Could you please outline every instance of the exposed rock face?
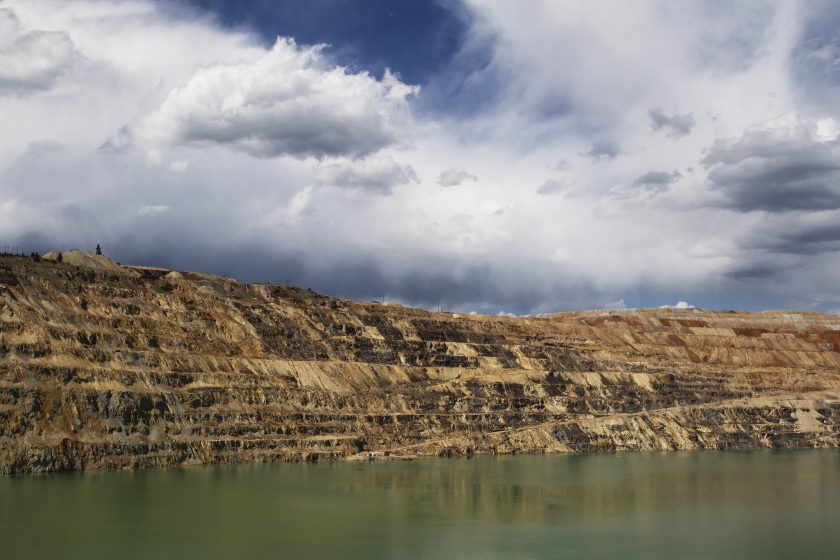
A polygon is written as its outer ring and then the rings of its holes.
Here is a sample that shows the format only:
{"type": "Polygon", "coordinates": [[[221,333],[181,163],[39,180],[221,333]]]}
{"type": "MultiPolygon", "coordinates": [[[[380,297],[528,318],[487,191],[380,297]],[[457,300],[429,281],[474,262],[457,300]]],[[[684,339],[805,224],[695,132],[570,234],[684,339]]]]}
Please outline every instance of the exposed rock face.
{"type": "Polygon", "coordinates": [[[692,310],[654,310],[570,313],[541,318],[509,318],[427,312],[398,306],[340,300],[289,287],[244,284],[212,276],[142,268],[107,270],[13,258],[0,259],[0,471],[8,472],[358,457],[367,452],[387,452],[393,456],[488,453],[836,446],[840,443],[840,317],[805,312],[727,313],[692,310]]]}

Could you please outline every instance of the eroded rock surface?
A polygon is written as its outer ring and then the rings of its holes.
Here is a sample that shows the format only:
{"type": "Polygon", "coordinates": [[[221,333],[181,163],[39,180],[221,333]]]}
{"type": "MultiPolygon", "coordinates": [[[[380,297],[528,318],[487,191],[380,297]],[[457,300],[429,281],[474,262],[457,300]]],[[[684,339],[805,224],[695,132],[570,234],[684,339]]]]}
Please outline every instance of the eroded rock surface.
{"type": "Polygon", "coordinates": [[[808,312],[729,313],[694,310],[653,310],[567,313],[535,319],[434,313],[392,305],[339,300],[292,287],[243,284],[214,276],[143,268],[89,269],[70,264],[9,258],[0,260],[0,472],[16,472],[359,457],[371,452],[400,456],[500,453],[774,447],[832,447],[840,445],[840,317],[808,312]]]}

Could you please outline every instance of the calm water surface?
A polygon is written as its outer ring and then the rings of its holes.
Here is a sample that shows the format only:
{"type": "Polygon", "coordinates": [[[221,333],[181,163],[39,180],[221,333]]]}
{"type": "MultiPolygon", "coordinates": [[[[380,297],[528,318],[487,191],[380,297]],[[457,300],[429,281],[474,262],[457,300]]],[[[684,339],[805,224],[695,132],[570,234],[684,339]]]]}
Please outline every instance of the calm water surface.
{"type": "Polygon", "coordinates": [[[540,558],[840,558],[840,450],[668,453],[634,453],[607,455],[513,457],[381,463],[290,464],[0,477],[0,558],[136,559],[405,558],[451,559],[540,558]]]}

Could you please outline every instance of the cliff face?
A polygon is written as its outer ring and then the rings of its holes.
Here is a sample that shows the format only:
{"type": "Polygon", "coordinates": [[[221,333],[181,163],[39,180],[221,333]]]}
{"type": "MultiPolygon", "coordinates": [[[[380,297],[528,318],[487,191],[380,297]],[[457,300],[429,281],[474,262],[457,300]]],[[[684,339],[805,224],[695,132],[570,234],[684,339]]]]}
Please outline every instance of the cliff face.
{"type": "Polygon", "coordinates": [[[338,300],[291,287],[246,284],[207,275],[138,268],[92,269],[20,258],[0,259],[0,471],[7,472],[365,457],[367,451],[402,456],[496,453],[772,447],[819,447],[840,445],[840,317],[804,312],[727,313],[692,310],[653,310],[569,313],[540,318],[508,318],[428,312],[398,306],[338,300]]]}

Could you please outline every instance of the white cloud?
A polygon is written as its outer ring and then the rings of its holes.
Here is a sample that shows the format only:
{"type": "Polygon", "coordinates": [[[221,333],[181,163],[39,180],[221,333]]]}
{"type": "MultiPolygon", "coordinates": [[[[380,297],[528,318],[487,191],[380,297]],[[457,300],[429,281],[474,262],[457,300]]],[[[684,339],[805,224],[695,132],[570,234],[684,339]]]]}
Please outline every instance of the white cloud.
{"type": "Polygon", "coordinates": [[[380,81],[365,73],[352,73],[342,67],[329,65],[323,54],[323,46],[300,47],[291,39],[278,38],[272,49],[253,60],[207,66],[197,69],[183,85],[171,91],[158,109],[140,122],[137,133],[151,145],[170,144],[197,147],[220,145],[257,157],[274,157],[285,155],[300,157],[365,156],[404,139],[411,118],[407,98],[420,90],[416,87],[406,85],[388,71],[380,81]]]}
{"type": "Polygon", "coordinates": [[[0,8],[0,95],[7,94],[22,95],[27,93],[47,90],[53,87],[57,80],[68,70],[74,59],[74,45],[66,32],[24,29],[16,14],[12,10],[0,8]]]}
{"type": "Polygon", "coordinates": [[[288,207],[288,215],[292,220],[299,218],[303,213],[307,211],[311,204],[313,196],[313,186],[308,186],[294,195],[290,201],[288,207]]]}
{"type": "Polygon", "coordinates": [[[696,309],[696,307],[692,305],[685,301],[680,301],[673,305],[665,305],[659,307],[662,309],[696,309]]]}

